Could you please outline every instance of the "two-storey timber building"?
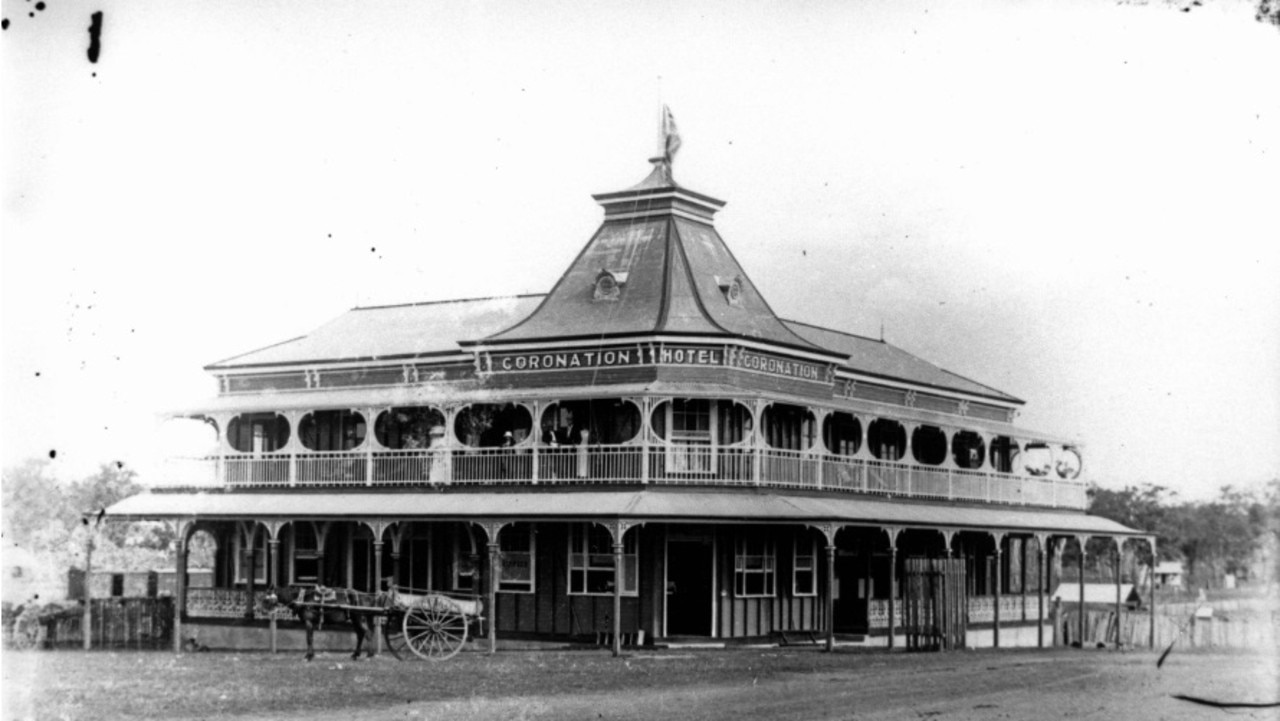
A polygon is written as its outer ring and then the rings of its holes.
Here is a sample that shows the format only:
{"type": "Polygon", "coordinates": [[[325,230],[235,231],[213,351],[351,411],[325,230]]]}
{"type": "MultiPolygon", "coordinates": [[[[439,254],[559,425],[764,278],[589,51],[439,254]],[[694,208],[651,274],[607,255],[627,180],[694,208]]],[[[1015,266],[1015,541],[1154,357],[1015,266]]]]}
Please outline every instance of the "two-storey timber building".
{"type": "Polygon", "coordinates": [[[241,624],[267,624],[257,598],[271,584],[317,584],[372,590],[385,578],[402,587],[472,593],[488,599],[485,634],[494,638],[591,639],[645,643],[692,639],[780,639],[782,634],[893,645],[920,622],[910,610],[920,594],[907,580],[916,559],[952,559],[969,645],[1044,643],[1045,596],[1054,549],[1095,536],[1148,541],[1144,534],[1087,514],[1079,445],[1013,425],[1022,400],[930,364],[887,343],[776,316],[712,223],[724,203],[676,184],[667,158],[656,158],[650,176],[631,189],[594,196],[605,211],[602,225],[547,294],[354,309],[310,334],[207,366],[221,388],[218,397],[178,415],[205,420],[217,433],[217,453],[196,460],[183,485],[129,498],[109,510],[113,518],[168,520],[179,530],[181,569],[190,534],[203,530],[218,543],[214,588],[179,588],[178,604],[184,625],[231,617],[241,624]]]}

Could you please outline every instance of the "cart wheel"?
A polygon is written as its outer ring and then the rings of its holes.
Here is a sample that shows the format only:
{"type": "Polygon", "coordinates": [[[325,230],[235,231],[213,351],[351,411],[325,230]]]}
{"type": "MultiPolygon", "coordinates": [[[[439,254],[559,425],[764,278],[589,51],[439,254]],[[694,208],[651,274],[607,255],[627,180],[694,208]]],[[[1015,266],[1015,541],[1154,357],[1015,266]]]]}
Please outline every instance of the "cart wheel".
{"type": "Polygon", "coordinates": [[[403,615],[389,614],[382,626],[382,631],[387,650],[398,660],[404,661],[404,653],[408,648],[403,631],[403,615]]]}
{"type": "Polygon", "coordinates": [[[461,650],[467,638],[467,619],[454,602],[442,596],[429,596],[417,605],[406,609],[402,625],[404,643],[417,655],[428,660],[439,661],[449,659],[461,650]]]}

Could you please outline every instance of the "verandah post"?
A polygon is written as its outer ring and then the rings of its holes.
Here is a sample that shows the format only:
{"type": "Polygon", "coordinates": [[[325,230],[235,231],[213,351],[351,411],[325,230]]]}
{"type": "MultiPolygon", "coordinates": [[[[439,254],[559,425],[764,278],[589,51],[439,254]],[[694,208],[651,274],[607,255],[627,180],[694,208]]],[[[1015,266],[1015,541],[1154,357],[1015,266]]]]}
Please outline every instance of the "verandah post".
{"type": "Polygon", "coordinates": [[[1047,538],[1040,534],[1037,538],[1037,550],[1038,562],[1036,583],[1037,581],[1037,648],[1044,648],[1044,594],[1047,583],[1046,556],[1045,546],[1047,538]]]}
{"type": "Polygon", "coordinates": [[[1086,568],[1088,536],[1077,536],[1080,551],[1079,556],[1079,579],[1078,583],[1079,597],[1078,611],[1079,615],[1078,622],[1078,640],[1082,649],[1085,647],[1086,620],[1085,615],[1085,572],[1086,568]]]}
{"type": "Polygon", "coordinates": [[[1122,558],[1122,538],[1117,536],[1114,540],[1116,545],[1115,558],[1115,614],[1116,642],[1116,649],[1120,648],[1121,644],[1122,614],[1122,597],[1121,580],[1122,558]]]}
{"type": "Polygon", "coordinates": [[[500,553],[497,535],[500,527],[495,526],[490,534],[488,542],[489,564],[488,595],[488,639],[489,645],[488,652],[491,656],[496,652],[496,606],[497,592],[500,574],[500,553]]]}
{"type": "Polygon", "coordinates": [[[1150,615],[1149,622],[1149,646],[1154,650],[1156,647],[1156,616],[1155,573],[1157,560],[1156,549],[1156,538],[1151,536],[1148,540],[1151,552],[1151,558],[1149,578],[1150,615]]]}
{"type": "MultiPolygon", "coordinates": [[[[379,522],[375,527],[376,536],[373,543],[374,564],[374,592],[376,596],[382,592],[382,559],[384,544],[382,536],[383,528],[379,522]]],[[[372,621],[370,631],[373,635],[374,655],[381,655],[383,648],[383,635],[382,630],[385,620],[385,616],[375,615],[371,617],[372,621]]]]}
{"type": "Polygon", "coordinates": [[[613,609],[612,628],[613,632],[612,647],[612,656],[616,658],[621,654],[621,603],[623,572],[622,566],[623,556],[622,529],[618,526],[613,542],[614,572],[613,609]]]}
{"type": "Polygon", "coordinates": [[[993,601],[993,647],[1000,648],[1000,626],[1001,616],[1000,612],[1001,600],[1002,566],[1002,554],[1001,541],[997,535],[995,543],[994,555],[995,559],[995,572],[993,601]]]}
{"type": "Polygon", "coordinates": [[[897,590],[896,555],[896,542],[891,546],[890,551],[889,597],[888,602],[888,648],[893,649],[896,644],[895,640],[896,630],[896,609],[895,598],[897,590]]]}
{"type": "MultiPolygon", "coordinates": [[[[278,589],[281,583],[279,539],[274,535],[268,539],[270,566],[270,572],[269,576],[271,585],[278,589]]],[[[277,628],[277,618],[273,611],[269,617],[270,652],[274,654],[278,651],[277,628]]]]}
{"type": "Polygon", "coordinates": [[[187,540],[185,536],[185,528],[184,524],[179,524],[176,541],[175,580],[173,606],[173,649],[175,654],[180,654],[182,650],[182,637],[181,630],[182,618],[185,606],[187,566],[187,540]]]}
{"type": "Polygon", "coordinates": [[[836,555],[836,548],[833,537],[830,537],[826,546],[826,589],[825,608],[826,630],[826,651],[834,651],[834,605],[835,575],[834,566],[836,555]]]}

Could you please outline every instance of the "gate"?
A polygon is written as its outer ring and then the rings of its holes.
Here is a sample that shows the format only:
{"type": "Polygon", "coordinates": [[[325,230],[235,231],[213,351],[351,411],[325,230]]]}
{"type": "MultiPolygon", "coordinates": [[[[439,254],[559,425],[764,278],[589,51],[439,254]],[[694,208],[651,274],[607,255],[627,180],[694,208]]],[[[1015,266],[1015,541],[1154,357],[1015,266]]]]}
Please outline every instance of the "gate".
{"type": "Polygon", "coordinates": [[[951,650],[964,647],[967,623],[966,571],[964,558],[905,558],[906,586],[903,603],[903,621],[908,650],[951,650]]]}

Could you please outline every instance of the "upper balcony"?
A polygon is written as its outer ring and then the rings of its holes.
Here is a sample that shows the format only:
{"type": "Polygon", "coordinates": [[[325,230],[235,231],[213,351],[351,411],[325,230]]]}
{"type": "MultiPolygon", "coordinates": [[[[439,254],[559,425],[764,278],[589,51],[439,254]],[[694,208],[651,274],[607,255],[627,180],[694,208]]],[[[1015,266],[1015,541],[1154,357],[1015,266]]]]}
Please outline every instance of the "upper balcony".
{"type": "Polygon", "coordinates": [[[437,488],[457,486],[675,485],[797,489],[894,497],[1075,509],[1086,508],[1085,484],[1080,477],[1081,460],[1076,447],[975,428],[951,427],[845,411],[755,400],[638,397],[410,407],[245,413],[204,419],[218,431],[217,451],[200,457],[171,459],[165,481],[172,485],[222,488],[437,488]]]}

